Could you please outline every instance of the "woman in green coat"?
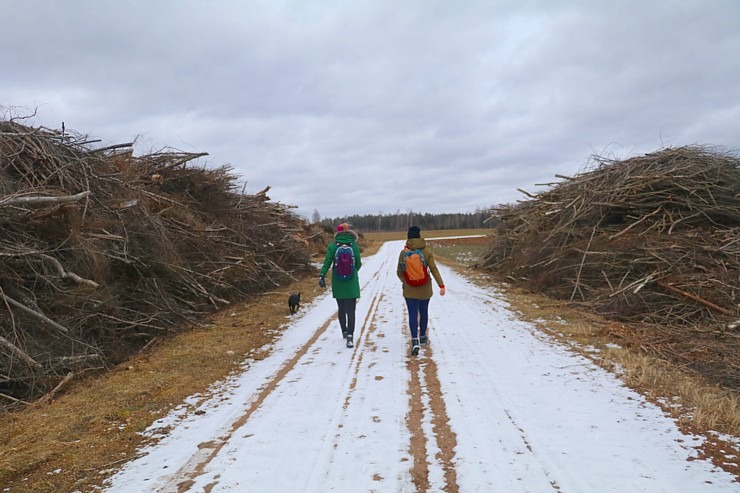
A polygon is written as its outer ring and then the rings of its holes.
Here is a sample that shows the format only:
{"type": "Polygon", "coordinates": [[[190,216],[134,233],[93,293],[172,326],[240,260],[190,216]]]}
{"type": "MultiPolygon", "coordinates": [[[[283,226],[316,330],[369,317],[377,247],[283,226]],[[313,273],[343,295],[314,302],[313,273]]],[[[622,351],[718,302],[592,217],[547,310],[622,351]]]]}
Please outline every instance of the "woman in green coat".
{"type": "Polygon", "coordinates": [[[358,237],[355,232],[351,231],[349,223],[342,223],[337,226],[337,230],[333,242],[328,245],[324,262],[320,272],[319,287],[326,288],[325,277],[330,267],[332,270],[332,293],[338,305],[338,317],[343,337],[346,341],[346,347],[353,347],[353,336],[355,324],[355,316],[356,302],[360,297],[360,289],[358,272],[362,264],[359,247],[357,243],[358,237]]]}

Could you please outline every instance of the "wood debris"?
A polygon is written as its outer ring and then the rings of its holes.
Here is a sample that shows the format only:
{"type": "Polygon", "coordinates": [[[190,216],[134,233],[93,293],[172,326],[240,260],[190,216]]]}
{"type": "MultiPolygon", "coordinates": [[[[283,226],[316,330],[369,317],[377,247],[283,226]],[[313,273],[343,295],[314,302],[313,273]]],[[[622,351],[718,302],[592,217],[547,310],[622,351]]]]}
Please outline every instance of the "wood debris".
{"type": "Polygon", "coordinates": [[[0,122],[0,393],[8,404],[31,401],[55,389],[70,373],[113,366],[156,338],[188,328],[206,314],[284,284],[313,269],[304,237],[310,234],[304,221],[283,204],[270,202],[266,189],[252,196],[240,190],[229,166],[210,169],[195,163],[206,154],[165,150],[141,157],[134,156],[132,143],[97,148],[89,137],[42,128],[30,128],[11,120],[0,122]]]}
{"type": "Polygon", "coordinates": [[[621,161],[596,156],[587,171],[552,185],[543,193],[528,195],[532,199],[495,208],[493,218],[499,227],[482,265],[534,291],[581,305],[610,318],[633,325],[642,345],[662,357],[676,361],[731,388],[740,390],[740,334],[737,329],[740,318],[740,158],[735,154],[702,145],[667,149],[621,161]]]}

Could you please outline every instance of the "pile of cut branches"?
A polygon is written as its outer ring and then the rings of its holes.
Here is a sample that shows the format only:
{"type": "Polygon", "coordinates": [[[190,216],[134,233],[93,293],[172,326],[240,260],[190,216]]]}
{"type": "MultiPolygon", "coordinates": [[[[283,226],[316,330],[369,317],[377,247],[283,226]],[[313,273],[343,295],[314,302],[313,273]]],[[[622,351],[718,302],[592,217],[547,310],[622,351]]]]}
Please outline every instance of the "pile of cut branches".
{"type": "Polygon", "coordinates": [[[270,201],[265,190],[251,196],[239,190],[229,167],[208,169],[191,164],[206,154],[163,151],[135,158],[131,143],[95,148],[89,137],[41,128],[30,128],[11,120],[0,122],[0,399],[3,406],[46,396],[72,375],[116,364],[155,339],[187,328],[206,314],[293,280],[298,275],[311,270],[305,223],[287,207],[270,201]]]}
{"type": "Polygon", "coordinates": [[[641,326],[639,344],[655,353],[706,374],[734,389],[740,388],[740,218],[740,159],[735,154],[700,145],[665,150],[620,161],[595,156],[589,169],[574,177],[563,177],[546,191],[514,205],[500,206],[493,213],[499,223],[495,237],[482,264],[514,282],[557,299],[573,301],[612,319],[641,326]]]}

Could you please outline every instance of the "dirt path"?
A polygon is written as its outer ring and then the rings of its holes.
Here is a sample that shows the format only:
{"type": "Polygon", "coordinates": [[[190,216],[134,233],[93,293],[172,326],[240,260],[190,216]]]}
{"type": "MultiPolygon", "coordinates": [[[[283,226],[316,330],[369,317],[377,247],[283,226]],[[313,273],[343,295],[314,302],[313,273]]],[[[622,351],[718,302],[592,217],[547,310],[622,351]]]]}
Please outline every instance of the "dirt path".
{"type": "Polygon", "coordinates": [[[366,261],[361,274],[364,294],[357,308],[356,348],[345,349],[335,317],[336,305],[329,295],[320,297],[300,312],[267,358],[245,363],[245,372],[215,387],[212,397],[202,400],[193,413],[175,413],[157,423],[151,433],[168,428],[167,436],[112,478],[108,492],[325,491],[411,492],[504,491],[540,492],[647,491],[693,492],[733,491],[732,477],[695,458],[690,437],[682,436],[672,421],[605,371],[549,340],[514,315],[494,292],[485,292],[448,269],[442,269],[449,295],[432,299],[431,345],[417,357],[409,357],[405,307],[394,271],[399,244],[389,243],[366,261]]]}

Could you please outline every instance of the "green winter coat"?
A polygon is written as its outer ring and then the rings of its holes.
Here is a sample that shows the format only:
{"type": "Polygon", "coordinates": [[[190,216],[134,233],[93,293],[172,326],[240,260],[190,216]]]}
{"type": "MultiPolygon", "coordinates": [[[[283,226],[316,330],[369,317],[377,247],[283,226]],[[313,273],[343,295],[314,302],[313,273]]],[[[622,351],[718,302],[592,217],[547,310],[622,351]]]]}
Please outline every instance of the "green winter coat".
{"type": "Polygon", "coordinates": [[[331,284],[333,297],[337,299],[356,299],[360,298],[360,289],[358,272],[362,264],[359,247],[357,244],[357,234],[352,231],[343,231],[335,234],[335,240],[328,245],[324,262],[319,274],[324,277],[330,268],[332,268],[332,275],[331,284]],[[333,267],[336,251],[340,244],[347,244],[351,246],[354,252],[355,264],[355,273],[351,279],[347,280],[337,279],[333,267]]]}
{"type": "Polygon", "coordinates": [[[444,283],[435,262],[432,247],[426,245],[425,239],[421,238],[412,238],[407,241],[404,250],[399,255],[397,271],[397,275],[403,284],[403,294],[404,298],[419,299],[423,300],[430,299],[433,294],[433,289],[431,279],[422,286],[412,286],[407,283],[403,275],[403,262],[406,249],[421,249],[428,269],[439,287],[443,287],[444,283]]]}

